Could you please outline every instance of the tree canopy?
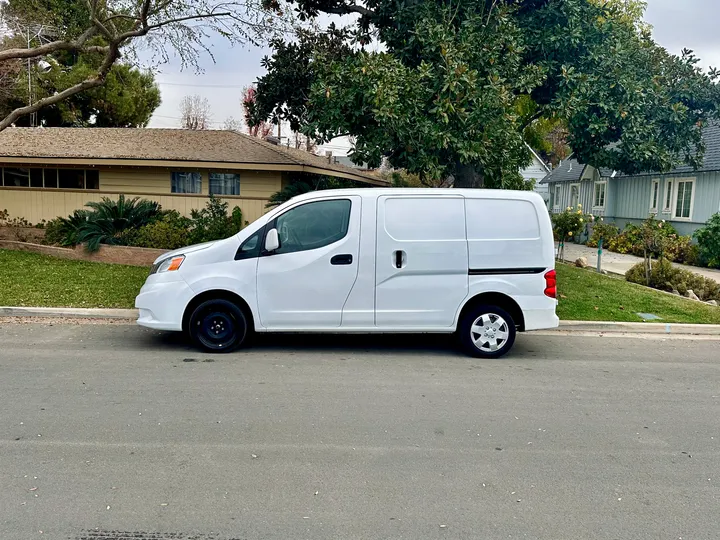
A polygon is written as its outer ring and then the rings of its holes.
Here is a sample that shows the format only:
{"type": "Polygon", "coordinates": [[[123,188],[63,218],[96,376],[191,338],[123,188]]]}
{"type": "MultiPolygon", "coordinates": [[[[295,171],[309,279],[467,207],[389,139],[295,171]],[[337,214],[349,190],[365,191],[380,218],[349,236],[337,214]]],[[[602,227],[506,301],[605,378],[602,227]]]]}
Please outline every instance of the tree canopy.
{"type": "Polygon", "coordinates": [[[258,80],[253,120],[285,121],[322,142],[344,134],[355,136],[354,160],[377,166],[386,155],[392,165],[431,178],[454,177],[456,186],[520,187],[518,169],[530,161],[525,139],[532,139],[533,129],[549,132],[559,125],[567,130],[567,142],[580,161],[629,173],[667,170],[682,162],[696,165],[702,158],[701,126],[716,116],[719,97],[716,71],[703,72],[691,50],[677,58],[655,43],[641,18],[645,3],[633,0],[366,0],[361,4],[348,0],[290,0],[302,20],[313,20],[321,13],[356,15],[355,22],[348,27],[301,31],[294,40],[273,40],[273,54],[263,62],[269,73],[258,80]],[[381,46],[370,50],[367,45],[374,42],[381,46]]]}

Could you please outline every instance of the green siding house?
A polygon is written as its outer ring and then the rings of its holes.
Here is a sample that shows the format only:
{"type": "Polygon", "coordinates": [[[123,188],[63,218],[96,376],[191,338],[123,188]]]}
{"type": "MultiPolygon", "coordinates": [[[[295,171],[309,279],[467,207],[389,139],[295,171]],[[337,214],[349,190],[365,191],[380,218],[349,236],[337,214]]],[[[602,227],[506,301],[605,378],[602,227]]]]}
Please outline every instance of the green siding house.
{"type": "Polygon", "coordinates": [[[596,216],[604,216],[605,222],[613,222],[621,228],[628,223],[638,224],[651,213],[669,222],[683,235],[690,235],[701,226],[715,213],[720,212],[720,125],[708,125],[703,135],[706,147],[703,166],[696,170],[688,166],[682,166],[668,173],[647,173],[631,176],[582,164],[570,157],[544,178],[541,183],[549,185],[551,213],[561,212],[569,206],[581,204],[584,210],[596,216]]]}

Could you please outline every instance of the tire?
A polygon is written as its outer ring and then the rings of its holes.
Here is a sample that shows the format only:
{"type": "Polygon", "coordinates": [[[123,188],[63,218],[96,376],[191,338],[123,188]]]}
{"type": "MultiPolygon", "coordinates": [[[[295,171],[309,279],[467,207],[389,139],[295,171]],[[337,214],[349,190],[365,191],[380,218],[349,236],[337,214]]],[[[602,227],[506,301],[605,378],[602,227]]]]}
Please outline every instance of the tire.
{"type": "Polygon", "coordinates": [[[247,342],[250,331],[248,324],[248,319],[242,309],[232,302],[224,299],[214,299],[205,301],[194,310],[190,318],[188,331],[191,339],[196,346],[205,351],[215,353],[228,353],[242,346],[247,342]]]}
{"type": "Polygon", "coordinates": [[[463,316],[458,327],[459,338],[463,349],[468,355],[479,358],[499,358],[507,353],[513,346],[516,335],[516,325],[509,313],[498,306],[486,305],[478,305],[468,310],[463,316]]]}

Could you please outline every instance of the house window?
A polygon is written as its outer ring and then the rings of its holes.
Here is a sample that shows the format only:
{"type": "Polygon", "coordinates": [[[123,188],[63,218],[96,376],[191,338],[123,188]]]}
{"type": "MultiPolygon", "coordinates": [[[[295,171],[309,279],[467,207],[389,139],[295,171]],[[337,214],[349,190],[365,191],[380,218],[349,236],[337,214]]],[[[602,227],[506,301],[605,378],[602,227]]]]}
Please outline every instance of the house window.
{"type": "Polygon", "coordinates": [[[559,211],[561,207],[562,193],[562,184],[557,183],[559,184],[555,184],[554,189],[554,198],[553,202],[554,208],[555,210],[559,211]]]}
{"type": "Polygon", "coordinates": [[[66,189],[95,190],[99,189],[99,172],[95,170],[73,169],[39,168],[21,168],[8,167],[0,169],[0,186],[11,187],[20,187],[66,189]]]}
{"type": "Polygon", "coordinates": [[[672,208],[673,182],[669,178],[666,182],[665,201],[663,211],[666,213],[670,213],[672,208]]]}
{"type": "Polygon", "coordinates": [[[5,168],[3,174],[3,185],[7,187],[29,187],[30,181],[30,170],[26,168],[5,168]]]}
{"type": "Polygon", "coordinates": [[[598,209],[604,209],[605,207],[607,185],[607,181],[600,181],[594,183],[594,191],[593,208],[598,209]]]}
{"type": "Polygon", "coordinates": [[[60,189],[85,189],[85,171],[76,169],[58,169],[58,181],[60,189]]]}
{"type": "Polygon", "coordinates": [[[30,170],[30,187],[39,188],[44,187],[43,178],[43,169],[34,168],[30,170]]]}
{"type": "Polygon", "coordinates": [[[43,169],[44,185],[45,188],[58,188],[58,169],[43,169]]]}
{"type": "Polygon", "coordinates": [[[579,203],[580,188],[580,184],[570,184],[570,202],[569,206],[575,209],[579,203]]]}
{"type": "Polygon", "coordinates": [[[197,172],[173,172],[171,176],[171,193],[190,194],[197,194],[201,193],[202,180],[201,179],[201,174],[197,172]]]}
{"type": "Polygon", "coordinates": [[[651,201],[650,212],[656,214],[658,209],[659,189],[659,180],[653,180],[651,188],[651,201]]]}
{"type": "Polygon", "coordinates": [[[95,189],[95,190],[99,189],[99,170],[85,170],[85,189],[95,189]]]}
{"type": "Polygon", "coordinates": [[[677,185],[675,197],[674,210],[674,219],[690,219],[692,214],[692,210],[694,199],[694,180],[686,180],[682,181],[677,181],[677,185]]]}
{"type": "Polygon", "coordinates": [[[209,186],[211,195],[240,195],[240,178],[239,174],[227,173],[209,173],[209,186]]]}

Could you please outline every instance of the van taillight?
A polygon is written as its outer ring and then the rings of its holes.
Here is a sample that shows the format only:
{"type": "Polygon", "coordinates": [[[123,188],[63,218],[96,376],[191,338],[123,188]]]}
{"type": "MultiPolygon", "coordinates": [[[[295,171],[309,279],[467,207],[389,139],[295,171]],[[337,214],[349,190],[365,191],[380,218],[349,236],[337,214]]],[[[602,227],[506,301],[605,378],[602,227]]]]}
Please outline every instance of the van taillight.
{"type": "Polygon", "coordinates": [[[550,270],[544,275],[546,283],[546,287],[544,291],[545,295],[551,298],[556,298],[556,270],[550,270]]]}

